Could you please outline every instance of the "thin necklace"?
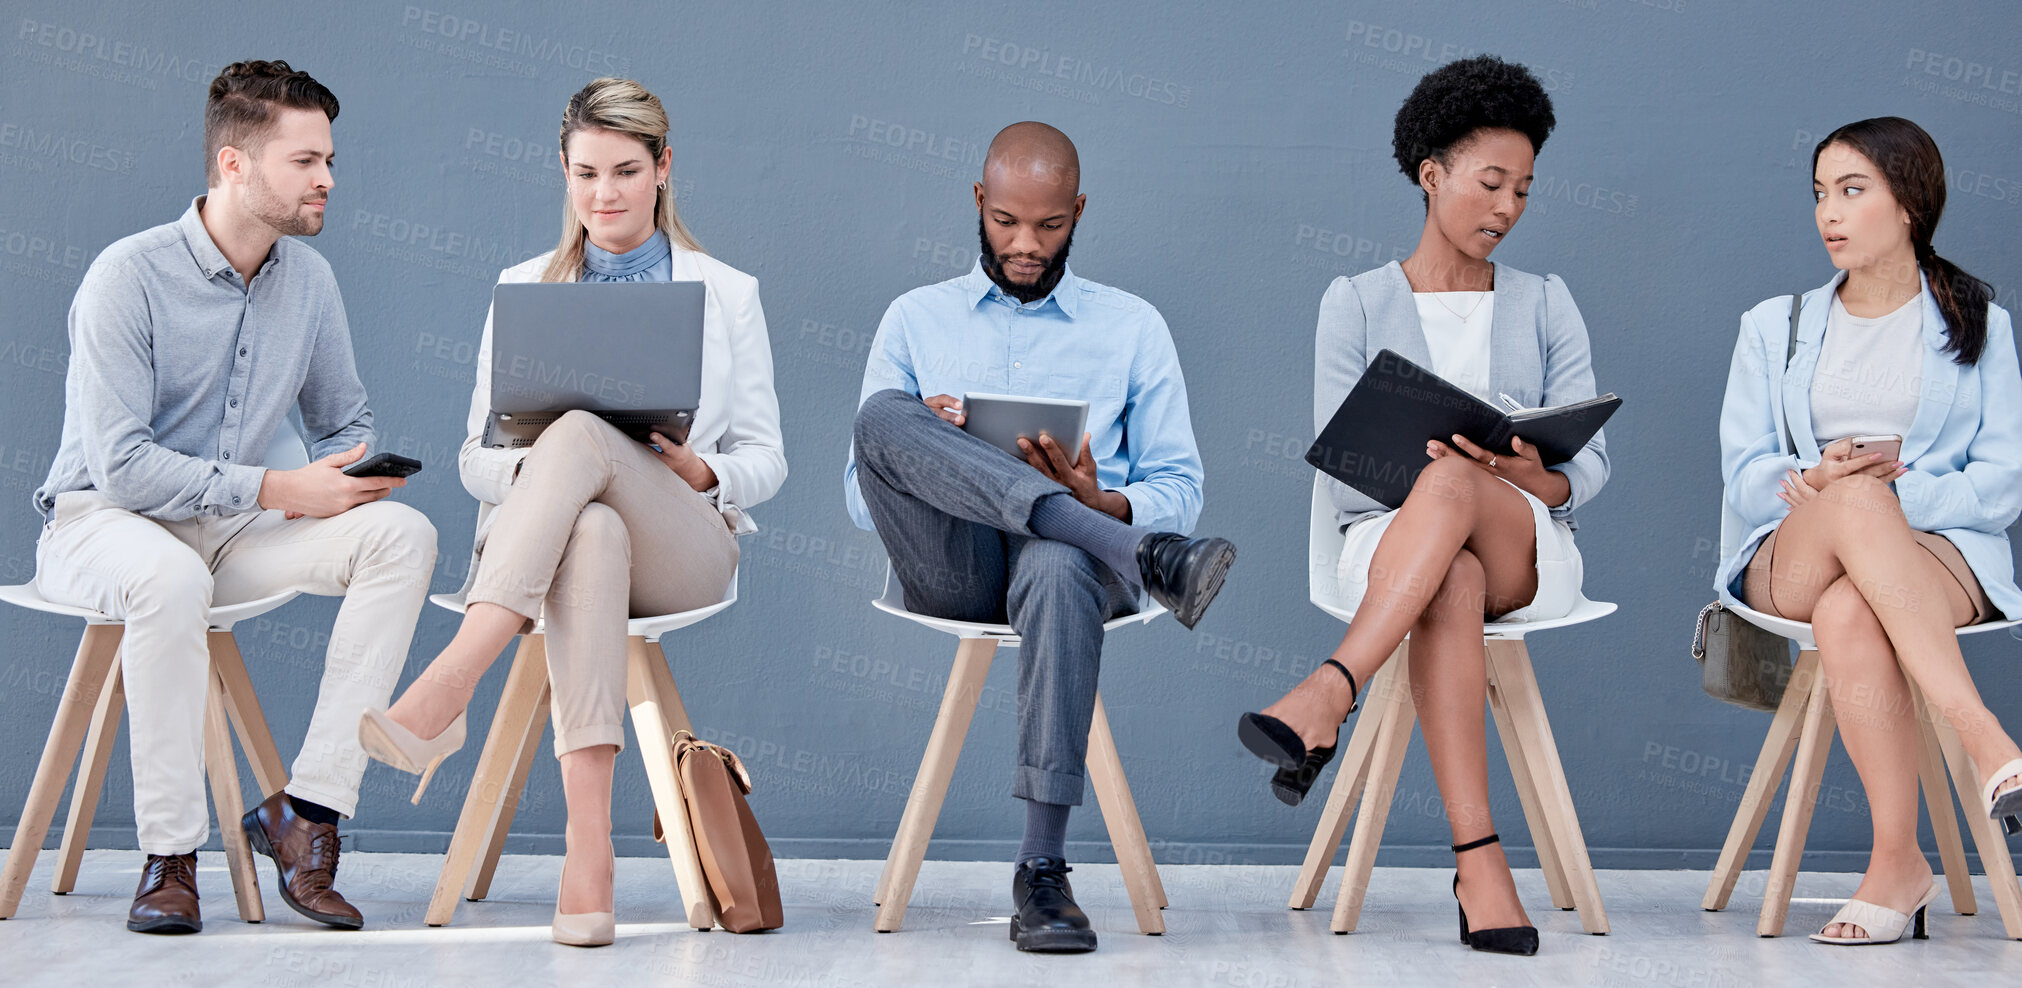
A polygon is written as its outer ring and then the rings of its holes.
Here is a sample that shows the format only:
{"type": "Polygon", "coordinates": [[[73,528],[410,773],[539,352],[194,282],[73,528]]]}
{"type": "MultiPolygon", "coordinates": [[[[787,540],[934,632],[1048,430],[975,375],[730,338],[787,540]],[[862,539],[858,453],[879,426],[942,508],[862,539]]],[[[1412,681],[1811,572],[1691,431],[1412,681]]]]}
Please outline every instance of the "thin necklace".
{"type": "Polygon", "coordinates": [[[1433,296],[1440,306],[1456,316],[1464,324],[1469,321],[1474,312],[1478,310],[1483,301],[1488,297],[1489,292],[1479,292],[1473,306],[1464,314],[1454,309],[1445,303],[1442,296],[1447,293],[1437,292],[1431,292],[1433,296]]]}

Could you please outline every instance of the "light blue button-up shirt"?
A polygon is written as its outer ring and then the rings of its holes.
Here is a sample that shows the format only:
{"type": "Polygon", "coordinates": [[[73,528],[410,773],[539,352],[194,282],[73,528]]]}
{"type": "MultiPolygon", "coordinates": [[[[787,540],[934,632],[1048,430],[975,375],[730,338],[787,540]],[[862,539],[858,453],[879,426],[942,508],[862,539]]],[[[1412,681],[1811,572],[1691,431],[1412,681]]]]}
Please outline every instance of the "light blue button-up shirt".
{"type": "MultiPolygon", "coordinates": [[[[922,397],[980,392],[1089,401],[1087,426],[1102,488],[1120,492],[1131,502],[1132,525],[1187,534],[1195,527],[1203,503],[1201,462],[1193,434],[1184,379],[1167,325],[1153,305],[1124,291],[1077,278],[1069,267],[1050,295],[1025,305],[1005,293],[985,274],[979,262],[967,275],[910,291],[893,302],[881,322],[869,354],[860,401],[891,387],[922,397]]],[[[858,487],[853,449],[844,476],[847,506],[855,525],[870,531],[874,525],[858,487]]]]}

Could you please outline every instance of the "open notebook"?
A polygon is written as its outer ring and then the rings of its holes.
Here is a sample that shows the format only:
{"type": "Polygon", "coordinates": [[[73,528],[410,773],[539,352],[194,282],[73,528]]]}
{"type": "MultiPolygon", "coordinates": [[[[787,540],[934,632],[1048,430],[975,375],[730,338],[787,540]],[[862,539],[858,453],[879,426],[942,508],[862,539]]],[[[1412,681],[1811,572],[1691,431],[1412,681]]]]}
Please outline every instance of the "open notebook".
{"type": "Polygon", "coordinates": [[[1400,507],[1427,462],[1426,443],[1433,439],[1450,444],[1455,433],[1486,449],[1505,455],[1514,455],[1510,440],[1515,436],[1536,447],[1546,466],[1564,462],[1578,453],[1620,406],[1621,400],[1612,393],[1569,405],[1511,411],[1498,408],[1386,348],[1380,351],[1306,454],[1309,464],[1390,508],[1400,507]]]}

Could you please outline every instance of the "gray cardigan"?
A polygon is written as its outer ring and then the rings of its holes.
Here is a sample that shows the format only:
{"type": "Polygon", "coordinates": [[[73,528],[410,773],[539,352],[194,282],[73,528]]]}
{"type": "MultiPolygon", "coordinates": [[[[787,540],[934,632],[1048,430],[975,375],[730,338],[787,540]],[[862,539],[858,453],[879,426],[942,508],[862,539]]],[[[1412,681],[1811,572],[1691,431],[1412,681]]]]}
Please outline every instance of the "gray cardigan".
{"type": "MultiPolygon", "coordinates": [[[[1562,280],[1555,275],[1541,277],[1494,264],[1495,299],[1491,327],[1490,387],[1529,407],[1555,406],[1589,399],[1596,395],[1587,330],[1562,280]]],[[[1316,337],[1314,404],[1315,432],[1324,429],[1377,352],[1387,348],[1428,369],[1431,360],[1409,281],[1397,262],[1352,277],[1336,277],[1321,300],[1316,337]]],[[[1575,458],[1551,468],[1567,476],[1570,498],[1550,514],[1576,528],[1571,513],[1604,486],[1610,470],[1603,434],[1598,433],[1575,458]]],[[[1343,526],[1386,510],[1381,504],[1342,483],[1327,480],[1339,523],[1343,526]]]]}

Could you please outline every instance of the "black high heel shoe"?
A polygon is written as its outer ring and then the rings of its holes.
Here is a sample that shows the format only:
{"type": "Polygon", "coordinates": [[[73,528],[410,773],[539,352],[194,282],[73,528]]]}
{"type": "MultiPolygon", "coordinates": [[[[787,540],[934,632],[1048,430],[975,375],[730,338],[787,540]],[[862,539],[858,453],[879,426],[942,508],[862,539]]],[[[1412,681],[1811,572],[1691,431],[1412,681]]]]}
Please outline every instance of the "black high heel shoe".
{"type": "MultiPolygon", "coordinates": [[[[1459,913],[1459,938],[1463,944],[1480,951],[1526,956],[1536,955],[1539,944],[1537,929],[1533,926],[1509,927],[1470,931],[1465,909],[1458,902],[1458,877],[1457,872],[1452,886],[1459,913]]],[[[1460,845],[1452,845],[1451,850],[1457,854],[1499,842],[1499,834],[1492,834],[1486,837],[1460,845]]]]}
{"type": "MultiPolygon", "coordinates": [[[[1239,739],[1247,749],[1258,757],[1279,767],[1270,782],[1273,793],[1282,802],[1290,806],[1298,806],[1326,766],[1334,757],[1340,739],[1333,745],[1309,751],[1294,730],[1277,718],[1250,711],[1239,719],[1238,731],[1239,739]]],[[[1341,723],[1359,707],[1359,688],[1354,678],[1344,665],[1331,658],[1322,664],[1335,668],[1347,681],[1351,691],[1351,704],[1341,723]]]]}

